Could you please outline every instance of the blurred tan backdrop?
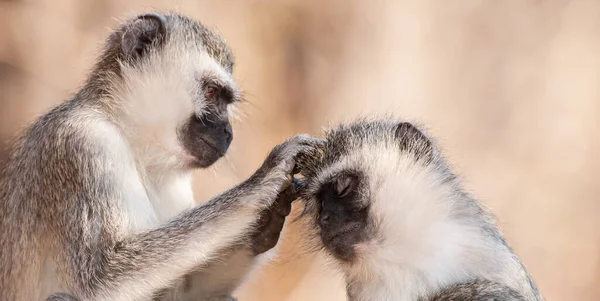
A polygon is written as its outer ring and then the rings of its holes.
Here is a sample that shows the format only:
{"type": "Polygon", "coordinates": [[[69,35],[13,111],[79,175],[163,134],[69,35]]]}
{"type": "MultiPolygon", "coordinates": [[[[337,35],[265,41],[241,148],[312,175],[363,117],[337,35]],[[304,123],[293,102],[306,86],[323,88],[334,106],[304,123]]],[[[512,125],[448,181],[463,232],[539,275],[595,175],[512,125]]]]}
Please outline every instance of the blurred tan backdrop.
{"type": "MultiPolygon", "coordinates": [[[[195,187],[199,203],[251,174],[274,144],[297,132],[319,133],[321,126],[360,115],[389,113],[425,123],[438,138],[459,172],[467,179],[467,187],[497,214],[508,239],[527,266],[548,300],[600,300],[600,139],[600,1],[537,0],[373,1],[336,1],[294,0],[284,1],[116,0],[0,1],[0,138],[4,149],[15,132],[43,112],[75,92],[91,65],[99,45],[122,16],[154,8],[180,11],[219,29],[227,38],[239,59],[235,75],[251,103],[243,108],[246,116],[234,125],[235,137],[228,159],[218,163],[215,172],[199,171],[195,187]]],[[[289,225],[281,257],[240,290],[241,300],[344,300],[343,286],[337,274],[316,257],[298,252],[297,229],[289,225]]]]}

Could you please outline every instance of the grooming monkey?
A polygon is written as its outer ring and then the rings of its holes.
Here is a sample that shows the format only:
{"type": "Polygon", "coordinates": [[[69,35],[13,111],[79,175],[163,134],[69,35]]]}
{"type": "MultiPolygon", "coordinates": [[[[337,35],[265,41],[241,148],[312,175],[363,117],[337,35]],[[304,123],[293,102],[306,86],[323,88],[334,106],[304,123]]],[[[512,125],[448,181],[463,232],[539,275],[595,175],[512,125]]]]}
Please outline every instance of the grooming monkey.
{"type": "Polygon", "coordinates": [[[304,177],[300,194],[306,202],[305,215],[300,221],[312,223],[314,245],[323,249],[344,274],[347,285],[347,295],[350,301],[382,300],[432,301],[445,300],[531,300],[543,300],[527,271],[494,224],[494,218],[462,189],[459,179],[453,174],[433,141],[415,126],[409,123],[386,120],[361,120],[327,131],[327,145],[320,150],[299,156],[298,165],[304,177]]]}
{"type": "Polygon", "coordinates": [[[77,94],[35,121],[20,138],[4,171],[0,189],[0,300],[41,300],[53,293],[49,300],[233,300],[231,293],[249,272],[257,256],[275,245],[291,203],[290,177],[298,153],[309,149],[317,141],[307,136],[297,136],[274,148],[258,171],[247,180],[200,206],[195,205],[191,187],[192,169],[208,167],[225,154],[233,137],[228,112],[232,104],[240,100],[240,92],[232,78],[234,61],[230,49],[220,36],[197,22],[181,15],[149,13],[131,19],[111,34],[88,80],[77,94]]]}

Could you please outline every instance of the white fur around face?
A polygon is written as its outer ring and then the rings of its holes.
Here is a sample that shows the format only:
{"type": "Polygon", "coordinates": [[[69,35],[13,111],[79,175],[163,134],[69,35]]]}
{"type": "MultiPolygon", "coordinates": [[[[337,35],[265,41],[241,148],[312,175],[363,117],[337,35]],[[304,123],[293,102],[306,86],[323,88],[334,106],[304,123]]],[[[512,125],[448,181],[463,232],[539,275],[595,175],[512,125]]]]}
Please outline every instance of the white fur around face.
{"type": "MultiPolygon", "coordinates": [[[[132,68],[122,64],[123,76],[122,85],[117,85],[113,94],[118,105],[113,108],[121,135],[107,135],[119,141],[104,141],[108,144],[122,144],[116,160],[121,168],[124,217],[123,222],[125,231],[129,234],[151,229],[163,224],[180,213],[195,206],[191,185],[191,171],[184,165],[192,159],[180,144],[177,129],[193,115],[200,117],[205,113],[206,106],[199,95],[202,76],[209,75],[233,88],[235,93],[239,93],[229,73],[204,51],[189,45],[168,44],[160,53],[151,53],[143,65],[132,68]]],[[[239,212],[203,233],[198,243],[185,247],[186,251],[167,265],[162,267],[159,273],[150,272],[161,277],[150,279],[142,285],[135,281],[121,284],[127,294],[100,296],[102,300],[128,300],[147,295],[147,287],[166,286],[162,281],[183,273],[183,269],[193,263],[198,263],[199,267],[218,256],[215,252],[240,240],[239,236],[254,219],[256,212],[239,212]]],[[[240,252],[229,258],[218,258],[224,261],[220,269],[218,262],[208,270],[201,270],[193,276],[199,278],[196,288],[189,294],[205,297],[216,292],[232,290],[243,278],[248,277],[258,261],[253,256],[240,252]]],[[[231,104],[227,109],[230,114],[233,110],[231,104]]]]}
{"type": "Polygon", "coordinates": [[[178,138],[177,129],[193,115],[200,117],[204,114],[206,105],[200,98],[200,80],[202,76],[208,74],[235,87],[234,81],[229,73],[202,49],[192,45],[172,43],[167,43],[160,52],[150,52],[140,65],[133,67],[122,64],[123,79],[118,81],[112,94],[118,104],[114,108],[123,131],[134,150],[138,159],[145,168],[171,169],[180,168],[187,162],[193,160],[190,156],[182,147],[178,138]]]}
{"type": "MultiPolygon", "coordinates": [[[[149,172],[138,165],[127,141],[119,133],[119,129],[107,120],[92,113],[81,118],[80,123],[85,125],[83,129],[88,133],[89,143],[102,145],[104,150],[101,168],[105,168],[116,176],[115,182],[118,186],[116,190],[120,191],[121,198],[115,201],[117,210],[115,218],[117,222],[118,235],[123,237],[155,228],[182,212],[195,206],[191,185],[191,173],[177,170],[160,174],[149,172]]],[[[145,300],[152,288],[163,287],[172,284],[166,280],[184,274],[191,264],[196,263],[199,267],[219,256],[217,252],[239,240],[249,224],[253,223],[260,207],[252,210],[242,210],[237,214],[224,217],[202,233],[198,233],[194,240],[179,250],[173,250],[175,258],[156,268],[161,271],[148,271],[145,281],[126,281],[118,285],[122,288],[99,293],[96,300],[145,300]]],[[[243,278],[254,263],[254,257],[237,253],[235,262],[229,262],[219,275],[204,275],[211,278],[213,286],[222,285],[227,287],[237,284],[238,280],[227,282],[230,278],[239,279],[243,278]],[[223,285],[217,281],[224,278],[223,285]]],[[[50,264],[44,276],[48,279],[47,283],[56,278],[55,269],[50,264]]],[[[54,283],[42,293],[48,295],[59,288],[59,283],[54,283]]],[[[215,287],[205,287],[206,292],[211,292],[215,287]]],[[[255,196],[247,195],[250,199],[255,196]]],[[[203,283],[210,283],[206,279],[203,283]]]]}
{"type": "Polygon", "coordinates": [[[106,169],[114,172],[119,177],[115,182],[120,186],[115,188],[121,192],[121,207],[124,211],[122,226],[130,233],[151,229],[163,223],[185,210],[189,209],[195,205],[191,184],[191,172],[176,170],[168,172],[154,173],[140,165],[135,158],[130,146],[124,137],[120,135],[118,128],[106,120],[91,117],[87,122],[88,133],[92,143],[103,145],[107,151],[106,169]]]}
{"type": "Polygon", "coordinates": [[[202,116],[206,105],[200,98],[200,78],[204,75],[208,74],[236,87],[230,74],[201,48],[187,43],[167,43],[160,52],[149,52],[146,58],[134,67],[121,63],[122,79],[115,80],[112,93],[111,109],[118,123],[112,133],[105,132],[108,124],[95,125],[99,138],[115,148],[115,157],[122,169],[124,198],[131,229],[147,229],[164,222],[183,211],[195,205],[191,185],[191,172],[184,164],[192,160],[179,141],[178,130],[192,115],[202,116]]]}

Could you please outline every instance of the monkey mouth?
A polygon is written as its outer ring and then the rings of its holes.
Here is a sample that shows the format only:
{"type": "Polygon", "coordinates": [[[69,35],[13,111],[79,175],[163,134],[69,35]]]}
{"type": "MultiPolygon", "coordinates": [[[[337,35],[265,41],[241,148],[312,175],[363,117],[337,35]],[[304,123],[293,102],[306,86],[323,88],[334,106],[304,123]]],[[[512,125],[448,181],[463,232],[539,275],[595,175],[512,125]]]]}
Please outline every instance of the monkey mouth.
{"type": "Polygon", "coordinates": [[[219,157],[221,157],[226,154],[227,148],[223,149],[216,146],[212,143],[209,142],[208,139],[202,138],[204,137],[199,137],[200,140],[211,150],[219,157]]]}
{"type": "Polygon", "coordinates": [[[222,155],[222,151],[217,148],[217,147],[212,144],[207,142],[205,139],[202,139],[205,143],[209,149],[211,149],[214,153],[218,155],[222,155]]]}
{"type": "Polygon", "coordinates": [[[204,137],[198,136],[196,139],[196,148],[187,151],[192,155],[192,160],[191,165],[195,168],[206,168],[212,165],[219,159],[224,156],[226,152],[228,147],[218,147],[218,144],[212,142],[208,139],[204,137]]]}
{"type": "Polygon", "coordinates": [[[362,241],[360,232],[360,225],[354,225],[352,226],[329,235],[321,235],[323,245],[327,251],[337,259],[346,263],[351,263],[355,261],[358,255],[355,246],[361,241],[362,241]]]}
{"type": "MultiPolygon", "coordinates": [[[[345,227],[338,231],[336,231],[332,233],[328,231],[326,231],[330,233],[324,233],[322,229],[321,237],[324,244],[325,245],[339,244],[339,240],[344,240],[348,235],[349,234],[354,232],[360,228],[360,225],[356,224],[354,224],[347,227],[345,227]]],[[[344,242],[341,243],[348,244],[350,243],[344,242]]]]}

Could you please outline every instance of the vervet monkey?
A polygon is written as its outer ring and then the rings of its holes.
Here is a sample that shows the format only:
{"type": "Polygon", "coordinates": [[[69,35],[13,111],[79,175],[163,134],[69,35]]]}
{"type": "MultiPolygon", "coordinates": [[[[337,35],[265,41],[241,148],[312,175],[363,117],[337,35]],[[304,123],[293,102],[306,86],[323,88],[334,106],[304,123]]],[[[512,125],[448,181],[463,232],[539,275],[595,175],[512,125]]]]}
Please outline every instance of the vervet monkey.
{"type": "Polygon", "coordinates": [[[493,217],[472,197],[463,190],[459,179],[453,173],[432,139],[411,123],[384,119],[380,120],[360,120],[328,130],[326,146],[319,150],[302,156],[297,161],[304,178],[300,196],[306,202],[305,219],[315,230],[313,244],[321,248],[343,272],[347,286],[347,295],[350,301],[383,300],[543,300],[532,279],[519,259],[511,249],[495,225],[493,217]]]}
{"type": "Polygon", "coordinates": [[[241,99],[240,91],[232,78],[234,62],[230,48],[217,33],[186,17],[172,13],[151,13],[140,15],[126,22],[110,35],[98,60],[83,88],[72,97],[35,121],[19,139],[5,168],[0,187],[0,300],[42,300],[54,292],[50,300],[68,299],[97,300],[232,300],[231,294],[253,265],[256,256],[275,246],[292,198],[288,186],[297,153],[307,149],[316,141],[306,136],[297,136],[275,148],[255,174],[240,184],[200,206],[195,205],[191,185],[192,170],[210,166],[226,153],[233,136],[228,113],[231,105],[241,99]]]}

